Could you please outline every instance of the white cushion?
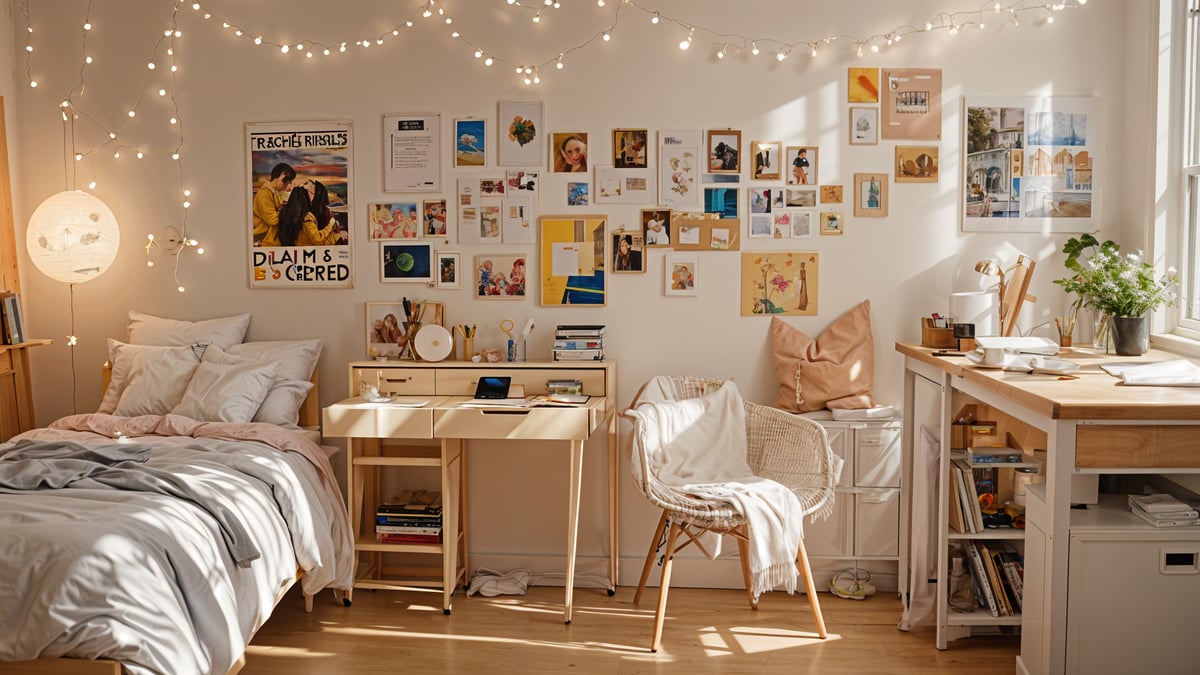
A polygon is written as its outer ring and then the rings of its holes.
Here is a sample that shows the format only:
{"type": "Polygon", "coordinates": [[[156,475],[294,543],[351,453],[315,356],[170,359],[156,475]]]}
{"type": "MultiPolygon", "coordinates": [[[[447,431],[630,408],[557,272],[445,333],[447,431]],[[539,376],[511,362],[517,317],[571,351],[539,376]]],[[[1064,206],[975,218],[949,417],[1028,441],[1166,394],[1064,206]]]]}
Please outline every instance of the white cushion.
{"type": "Polygon", "coordinates": [[[251,319],[250,313],[197,321],[178,320],[159,317],[131,310],[129,314],[129,340],[130,344],[151,345],[186,345],[196,343],[209,343],[225,347],[243,342],[251,319]]]}
{"type": "Polygon", "coordinates": [[[182,399],[170,412],[205,421],[245,423],[252,420],[271,387],[279,365],[279,361],[249,362],[239,364],[221,363],[208,355],[215,348],[210,346],[187,387],[182,399]]]}
{"type": "Polygon", "coordinates": [[[238,344],[222,351],[223,357],[245,358],[259,361],[272,360],[280,361],[274,384],[252,421],[274,424],[293,429],[298,428],[299,410],[313,386],[311,378],[319,358],[323,343],[321,338],[289,341],[261,341],[238,344]]]}
{"type": "Polygon", "coordinates": [[[157,346],[131,345],[109,339],[109,350],[112,367],[109,385],[98,412],[121,415],[160,414],[166,413],[178,403],[199,364],[199,359],[191,345],[175,346],[157,346]]]}

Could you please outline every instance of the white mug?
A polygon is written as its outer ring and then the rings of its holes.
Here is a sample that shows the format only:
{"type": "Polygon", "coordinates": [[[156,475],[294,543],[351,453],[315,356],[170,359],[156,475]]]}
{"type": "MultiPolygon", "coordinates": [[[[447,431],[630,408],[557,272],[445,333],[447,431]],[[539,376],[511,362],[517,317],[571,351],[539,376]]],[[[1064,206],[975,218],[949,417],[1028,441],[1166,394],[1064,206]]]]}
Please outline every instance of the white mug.
{"type": "Polygon", "coordinates": [[[1005,359],[1005,350],[1001,347],[988,347],[982,349],[982,362],[986,365],[998,366],[1003,364],[1005,359]]]}

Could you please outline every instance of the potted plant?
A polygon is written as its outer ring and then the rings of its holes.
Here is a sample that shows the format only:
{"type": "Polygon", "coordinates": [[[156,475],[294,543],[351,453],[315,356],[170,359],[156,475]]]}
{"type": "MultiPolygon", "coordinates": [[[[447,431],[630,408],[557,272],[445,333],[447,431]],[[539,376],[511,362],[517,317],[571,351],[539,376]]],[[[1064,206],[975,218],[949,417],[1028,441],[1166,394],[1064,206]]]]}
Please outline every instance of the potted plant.
{"type": "Polygon", "coordinates": [[[1100,312],[1107,317],[1116,353],[1120,355],[1140,355],[1148,349],[1149,330],[1147,313],[1160,307],[1172,305],[1177,297],[1175,289],[1178,278],[1173,267],[1160,277],[1151,264],[1143,260],[1141,252],[1122,254],[1118,245],[1110,240],[1101,242],[1089,233],[1066,241],[1062,251],[1067,255],[1065,265],[1073,275],[1054,281],[1067,291],[1077,296],[1067,317],[1072,324],[1079,309],[1086,307],[1100,312]]]}

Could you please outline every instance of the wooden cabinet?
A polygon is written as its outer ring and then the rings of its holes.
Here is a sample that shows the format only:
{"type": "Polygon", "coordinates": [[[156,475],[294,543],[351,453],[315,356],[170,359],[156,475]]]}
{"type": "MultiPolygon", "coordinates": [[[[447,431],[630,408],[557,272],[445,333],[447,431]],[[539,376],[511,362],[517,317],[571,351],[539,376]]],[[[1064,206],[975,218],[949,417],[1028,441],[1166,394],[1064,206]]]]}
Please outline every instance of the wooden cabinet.
{"type": "Polygon", "coordinates": [[[835,421],[828,412],[804,415],[820,424],[826,429],[833,452],[843,459],[844,464],[836,490],[834,512],[828,520],[805,523],[805,543],[819,583],[824,583],[837,572],[856,565],[871,571],[876,587],[882,590],[898,589],[898,564],[900,551],[901,453],[901,425],[898,419],[871,421],[835,421]]]}
{"type": "Polygon", "coordinates": [[[13,345],[0,345],[0,443],[17,434],[36,427],[34,414],[28,350],[33,347],[50,344],[50,340],[35,340],[13,345]]]}

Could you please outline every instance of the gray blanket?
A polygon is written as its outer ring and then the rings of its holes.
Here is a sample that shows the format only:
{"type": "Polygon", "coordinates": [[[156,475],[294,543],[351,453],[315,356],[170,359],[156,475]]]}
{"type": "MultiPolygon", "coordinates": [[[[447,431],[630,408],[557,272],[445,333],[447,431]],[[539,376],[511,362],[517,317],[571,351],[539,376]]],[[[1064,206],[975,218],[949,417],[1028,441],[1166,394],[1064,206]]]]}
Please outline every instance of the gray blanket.
{"type": "Polygon", "coordinates": [[[161,494],[190,502],[208,513],[218,524],[227,550],[239,567],[247,567],[261,555],[241,522],[220,500],[220,496],[188,477],[159,470],[145,465],[151,451],[148,446],[131,443],[114,443],[86,446],[75,442],[22,440],[13,444],[12,449],[0,457],[0,488],[25,491],[76,488],[88,489],[103,486],[124,490],[161,494]]]}

